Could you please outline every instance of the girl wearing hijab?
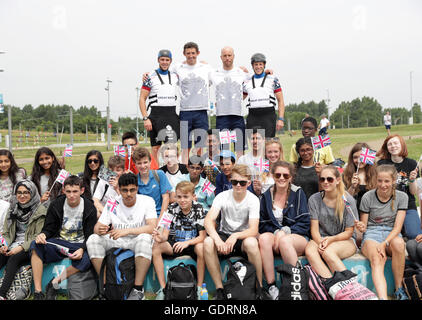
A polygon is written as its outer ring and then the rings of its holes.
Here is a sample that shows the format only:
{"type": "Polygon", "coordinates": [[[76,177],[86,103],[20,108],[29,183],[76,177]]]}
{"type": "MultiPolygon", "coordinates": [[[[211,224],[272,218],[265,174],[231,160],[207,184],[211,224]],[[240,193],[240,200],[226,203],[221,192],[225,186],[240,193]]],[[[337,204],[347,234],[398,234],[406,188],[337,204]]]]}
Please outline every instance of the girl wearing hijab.
{"type": "Polygon", "coordinates": [[[6,295],[12,283],[16,273],[22,265],[30,264],[30,259],[29,248],[31,243],[40,232],[44,224],[45,216],[47,211],[46,207],[41,205],[40,198],[37,188],[32,181],[26,179],[18,182],[15,186],[11,200],[9,211],[4,221],[3,234],[6,244],[0,248],[0,268],[6,266],[4,279],[0,289],[0,300],[5,300],[6,295]]]}

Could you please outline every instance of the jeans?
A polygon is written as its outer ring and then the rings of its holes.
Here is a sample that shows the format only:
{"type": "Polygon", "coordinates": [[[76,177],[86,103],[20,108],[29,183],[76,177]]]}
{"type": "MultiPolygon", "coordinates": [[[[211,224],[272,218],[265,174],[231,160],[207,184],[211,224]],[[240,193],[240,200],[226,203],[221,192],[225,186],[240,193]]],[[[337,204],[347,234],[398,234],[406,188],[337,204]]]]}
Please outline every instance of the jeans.
{"type": "Polygon", "coordinates": [[[406,216],[404,222],[403,228],[404,230],[403,235],[404,235],[409,239],[407,240],[414,239],[417,235],[422,233],[421,225],[421,221],[417,210],[415,209],[408,209],[406,212],[406,216]]]}

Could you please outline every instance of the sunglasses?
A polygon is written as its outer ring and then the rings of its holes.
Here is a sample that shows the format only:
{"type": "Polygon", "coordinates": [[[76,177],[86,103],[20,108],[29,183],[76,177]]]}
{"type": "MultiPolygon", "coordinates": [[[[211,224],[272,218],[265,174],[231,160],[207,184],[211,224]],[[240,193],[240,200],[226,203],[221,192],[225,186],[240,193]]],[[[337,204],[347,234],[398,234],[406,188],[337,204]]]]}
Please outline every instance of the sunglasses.
{"type": "Polygon", "coordinates": [[[325,182],[326,179],[328,183],[333,183],[335,179],[332,177],[320,177],[319,180],[320,184],[321,183],[325,182]]]}
{"type": "Polygon", "coordinates": [[[88,164],[95,163],[95,164],[99,163],[99,160],[97,159],[89,159],[87,160],[88,164]]]}
{"type": "Polygon", "coordinates": [[[249,181],[240,180],[236,180],[232,179],[231,182],[232,185],[235,186],[239,184],[241,185],[239,186],[245,187],[248,182],[249,181]]]}
{"type": "Polygon", "coordinates": [[[290,178],[291,177],[290,174],[286,173],[275,173],[274,176],[276,179],[280,179],[281,177],[281,176],[286,180],[290,178]]]}

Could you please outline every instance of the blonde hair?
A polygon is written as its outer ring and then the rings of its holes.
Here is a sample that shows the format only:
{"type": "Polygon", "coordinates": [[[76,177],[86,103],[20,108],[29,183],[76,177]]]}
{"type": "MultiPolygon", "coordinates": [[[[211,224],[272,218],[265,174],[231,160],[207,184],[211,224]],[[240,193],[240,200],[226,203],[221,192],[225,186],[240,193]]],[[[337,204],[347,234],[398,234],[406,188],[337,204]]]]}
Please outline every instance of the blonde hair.
{"type": "Polygon", "coordinates": [[[388,164],[384,164],[376,167],[376,175],[378,178],[378,174],[382,172],[386,172],[390,174],[393,182],[392,189],[392,198],[391,207],[393,211],[394,209],[394,203],[396,196],[396,183],[398,174],[396,169],[394,165],[388,164]]]}
{"type": "Polygon", "coordinates": [[[246,177],[250,182],[251,178],[251,173],[250,169],[247,165],[241,164],[237,164],[233,167],[231,175],[232,174],[233,175],[235,173],[243,177],[246,177]]]}
{"type": "MultiPolygon", "coordinates": [[[[267,147],[273,144],[279,145],[278,146],[280,152],[280,156],[277,162],[280,161],[284,161],[284,154],[282,145],[278,138],[270,138],[266,140],[265,144],[264,155],[266,159],[266,153],[267,147]]],[[[262,177],[262,181],[266,181],[270,174],[270,172],[265,172],[261,175],[262,177]]],[[[276,163],[270,163],[270,170],[271,172],[273,165],[276,163]]]]}
{"type": "Polygon", "coordinates": [[[195,192],[195,186],[192,182],[188,181],[182,181],[177,184],[175,190],[178,191],[178,190],[182,192],[183,193],[189,193],[194,194],[195,192]]]}
{"type": "Polygon", "coordinates": [[[321,170],[321,173],[326,170],[330,170],[334,175],[335,177],[339,182],[337,185],[336,190],[337,188],[336,200],[335,213],[341,223],[343,222],[343,218],[345,206],[343,198],[343,196],[345,193],[345,187],[339,171],[336,167],[332,165],[328,165],[321,170]]]}
{"type": "Polygon", "coordinates": [[[159,153],[162,158],[164,158],[164,155],[165,151],[172,150],[176,151],[177,156],[179,156],[179,150],[177,144],[173,143],[166,143],[162,145],[159,150],[159,153]]]}

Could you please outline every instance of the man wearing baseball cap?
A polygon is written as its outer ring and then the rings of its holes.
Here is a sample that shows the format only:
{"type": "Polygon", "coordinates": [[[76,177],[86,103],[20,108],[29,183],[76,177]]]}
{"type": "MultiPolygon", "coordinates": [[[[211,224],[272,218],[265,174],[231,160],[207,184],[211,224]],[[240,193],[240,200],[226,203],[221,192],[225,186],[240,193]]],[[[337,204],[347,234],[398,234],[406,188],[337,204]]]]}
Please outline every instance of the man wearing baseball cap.
{"type": "Polygon", "coordinates": [[[176,143],[180,136],[180,122],[179,117],[176,112],[177,91],[178,79],[177,75],[169,70],[172,60],[172,54],[170,50],[163,49],[158,52],[158,60],[159,68],[148,73],[143,83],[140,96],[139,105],[143,118],[145,128],[149,133],[152,150],[152,156],[158,164],[158,151],[163,141],[176,143]],[[148,111],[151,107],[150,115],[148,117],[148,111]]]}
{"type": "Polygon", "coordinates": [[[278,78],[265,72],[266,58],[262,53],[257,53],[251,56],[251,64],[255,74],[247,81],[243,84],[244,97],[248,96],[248,101],[247,106],[249,109],[249,113],[246,120],[246,128],[252,128],[255,126],[259,126],[265,129],[265,137],[275,137],[276,131],[281,129],[284,125],[284,109],[285,109],[282,91],[278,78]],[[275,110],[277,104],[278,106],[278,119],[275,110]]]}

